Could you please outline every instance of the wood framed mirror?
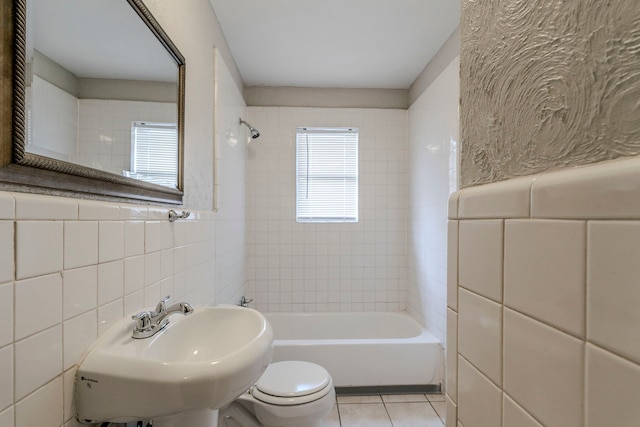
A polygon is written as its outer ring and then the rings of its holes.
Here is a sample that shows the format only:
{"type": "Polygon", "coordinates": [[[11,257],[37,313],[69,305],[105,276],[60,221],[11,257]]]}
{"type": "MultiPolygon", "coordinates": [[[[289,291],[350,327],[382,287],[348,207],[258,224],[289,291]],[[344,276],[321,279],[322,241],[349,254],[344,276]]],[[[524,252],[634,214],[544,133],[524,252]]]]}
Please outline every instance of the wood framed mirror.
{"type": "Polygon", "coordinates": [[[4,190],[130,201],[181,204],[183,195],[185,59],[141,0],[0,0],[0,17],[3,29],[0,49],[2,86],[0,90],[0,189],[4,190]],[[163,181],[155,179],[159,155],[172,169],[170,179],[163,181]],[[161,144],[165,152],[156,154],[161,144]],[[156,138],[161,133],[162,145],[156,138]]]}

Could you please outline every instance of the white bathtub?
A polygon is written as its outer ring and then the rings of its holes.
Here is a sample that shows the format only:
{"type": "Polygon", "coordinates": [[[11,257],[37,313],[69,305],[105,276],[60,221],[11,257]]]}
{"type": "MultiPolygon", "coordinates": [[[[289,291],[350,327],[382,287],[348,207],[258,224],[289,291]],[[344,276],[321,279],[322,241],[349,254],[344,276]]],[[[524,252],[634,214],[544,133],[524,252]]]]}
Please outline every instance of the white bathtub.
{"type": "Polygon", "coordinates": [[[351,313],[265,313],[274,331],[274,346],[273,361],[298,360],[313,362],[325,367],[331,374],[337,388],[394,388],[399,391],[425,388],[430,391],[438,390],[441,380],[441,343],[405,312],[357,312],[351,313]]]}

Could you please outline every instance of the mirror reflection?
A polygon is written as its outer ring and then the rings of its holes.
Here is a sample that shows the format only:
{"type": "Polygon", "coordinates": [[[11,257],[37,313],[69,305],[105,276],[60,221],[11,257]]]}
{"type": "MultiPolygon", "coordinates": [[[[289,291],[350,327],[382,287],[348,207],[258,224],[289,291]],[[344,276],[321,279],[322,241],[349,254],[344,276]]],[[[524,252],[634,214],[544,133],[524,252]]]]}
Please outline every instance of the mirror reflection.
{"type": "Polygon", "coordinates": [[[173,188],[178,188],[179,151],[178,146],[178,66],[165,48],[125,0],[27,0],[27,68],[26,84],[27,106],[26,116],[27,132],[25,148],[27,152],[173,188]]]}

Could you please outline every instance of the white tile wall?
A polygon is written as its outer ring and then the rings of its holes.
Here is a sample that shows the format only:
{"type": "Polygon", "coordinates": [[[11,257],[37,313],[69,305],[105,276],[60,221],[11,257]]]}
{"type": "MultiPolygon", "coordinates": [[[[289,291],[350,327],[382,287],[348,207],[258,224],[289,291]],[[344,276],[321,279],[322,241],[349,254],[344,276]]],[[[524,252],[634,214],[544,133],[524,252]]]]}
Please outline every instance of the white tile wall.
{"type": "Polygon", "coordinates": [[[457,304],[449,303],[449,340],[457,340],[458,366],[449,364],[450,378],[457,378],[457,407],[454,387],[448,386],[448,411],[457,415],[464,425],[488,425],[508,427],[635,425],[639,416],[636,390],[640,389],[640,353],[637,336],[639,294],[637,283],[639,274],[637,256],[640,251],[640,210],[634,205],[640,196],[637,180],[638,157],[534,176],[463,190],[452,196],[452,205],[459,208],[450,217],[459,223],[457,263],[449,263],[450,277],[458,277],[449,295],[458,294],[457,304]],[[501,406],[492,401],[486,403],[492,410],[476,407],[494,394],[494,386],[503,397],[501,406]],[[489,360],[498,361],[501,355],[502,384],[495,377],[496,367],[487,365],[489,360]],[[473,284],[489,277],[490,288],[473,284]],[[496,322],[501,314],[503,321],[501,331],[496,322]],[[504,271],[504,284],[499,278],[500,271],[504,271]],[[503,292],[504,300],[497,298],[503,292]]]}
{"type": "Polygon", "coordinates": [[[247,169],[247,248],[248,254],[247,277],[250,295],[254,298],[256,307],[265,311],[358,311],[367,310],[394,311],[405,309],[406,291],[406,148],[407,111],[398,110],[250,107],[249,120],[261,133],[261,137],[249,145],[249,159],[247,169]],[[345,126],[358,127],[360,132],[359,152],[360,192],[359,198],[360,222],[356,224],[296,224],[295,219],[295,129],[299,126],[345,126]]]}
{"type": "Polygon", "coordinates": [[[452,260],[447,254],[447,216],[449,195],[457,189],[458,161],[457,157],[459,118],[458,114],[459,96],[459,57],[453,60],[409,108],[408,173],[407,181],[408,229],[408,290],[407,307],[410,313],[422,323],[445,344],[446,335],[447,263],[452,260]]]}
{"type": "MultiPolygon", "coordinates": [[[[175,224],[158,220],[160,214],[166,216],[168,209],[93,202],[55,197],[1,193],[0,204],[19,206],[14,217],[0,222],[16,229],[15,240],[10,232],[7,236],[10,242],[15,242],[15,251],[7,244],[5,258],[16,260],[15,275],[12,262],[9,272],[0,282],[0,419],[7,426],[20,426],[60,426],[63,421],[62,389],[70,402],[73,370],[80,357],[90,344],[114,322],[130,313],[155,304],[163,295],[172,294],[175,298],[201,305],[215,302],[215,260],[213,248],[217,215],[205,212],[194,212],[191,218],[175,224]],[[37,210],[50,211],[55,221],[36,215],[37,210]],[[147,248],[144,241],[158,242],[147,248]],[[49,412],[46,421],[42,413],[45,409],[49,412]],[[125,240],[125,230],[133,230],[125,240]],[[144,227],[150,221],[154,226],[144,227]]],[[[243,279],[226,286],[242,288],[243,279]]],[[[63,413],[67,422],[73,414],[70,409],[63,413]]],[[[232,300],[217,300],[228,303],[232,300]]]]}
{"type": "Polygon", "coordinates": [[[177,123],[177,105],[173,103],[89,99],[79,99],[78,104],[79,129],[78,162],[84,165],[104,170],[121,175],[123,170],[131,170],[130,164],[131,150],[131,122],[138,121],[177,123]]]}

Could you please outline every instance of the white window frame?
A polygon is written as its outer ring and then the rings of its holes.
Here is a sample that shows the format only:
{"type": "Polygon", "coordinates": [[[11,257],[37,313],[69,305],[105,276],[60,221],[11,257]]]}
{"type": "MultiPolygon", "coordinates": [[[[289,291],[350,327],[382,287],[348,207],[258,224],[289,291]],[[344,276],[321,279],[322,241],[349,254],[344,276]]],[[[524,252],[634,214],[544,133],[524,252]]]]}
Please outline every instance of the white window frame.
{"type": "Polygon", "coordinates": [[[131,171],[130,176],[143,181],[177,189],[178,175],[178,136],[176,123],[168,123],[137,121],[133,121],[131,128],[131,171]]]}
{"type": "Polygon", "coordinates": [[[296,129],[296,222],[301,223],[322,223],[326,222],[347,223],[358,223],[358,158],[359,130],[355,128],[315,128],[301,127],[296,129]]]}

